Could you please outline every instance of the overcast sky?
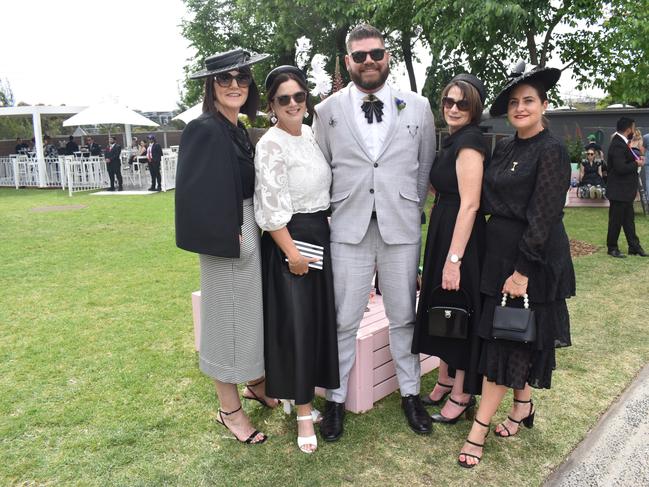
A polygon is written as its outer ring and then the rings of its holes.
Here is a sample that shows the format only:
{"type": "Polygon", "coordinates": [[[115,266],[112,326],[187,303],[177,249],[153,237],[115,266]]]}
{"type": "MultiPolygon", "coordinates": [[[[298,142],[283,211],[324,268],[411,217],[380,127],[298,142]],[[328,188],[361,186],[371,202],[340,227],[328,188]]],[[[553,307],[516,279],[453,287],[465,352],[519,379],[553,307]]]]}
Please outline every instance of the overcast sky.
{"type": "MultiPolygon", "coordinates": [[[[3,18],[0,33],[0,78],[10,83],[16,102],[75,105],[84,106],[103,101],[115,100],[142,111],[162,111],[175,109],[179,96],[179,87],[183,77],[182,67],[194,53],[187,40],[181,35],[180,22],[187,14],[182,0],[67,0],[61,1],[37,0],[6,0],[2,7],[3,18]]],[[[419,90],[423,86],[427,56],[423,55],[421,64],[415,66],[419,90]]],[[[403,89],[410,89],[404,69],[395,69],[397,86],[403,89]]],[[[569,93],[574,85],[564,72],[561,93],[569,93]]],[[[591,90],[590,94],[601,96],[599,90],[591,90]]]]}

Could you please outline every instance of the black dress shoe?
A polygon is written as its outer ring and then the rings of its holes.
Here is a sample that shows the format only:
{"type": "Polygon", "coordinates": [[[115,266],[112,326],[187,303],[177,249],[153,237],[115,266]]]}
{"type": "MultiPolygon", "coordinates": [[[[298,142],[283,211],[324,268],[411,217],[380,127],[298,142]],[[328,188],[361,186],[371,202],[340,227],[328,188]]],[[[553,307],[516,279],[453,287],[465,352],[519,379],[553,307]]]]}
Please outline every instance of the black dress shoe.
{"type": "Polygon", "coordinates": [[[415,433],[422,434],[431,434],[432,421],[424,407],[419,395],[409,395],[402,398],[402,407],[410,427],[415,433]]]}
{"type": "Polygon", "coordinates": [[[627,257],[623,254],[617,249],[613,249],[608,251],[608,255],[618,258],[625,258],[627,257]]]}
{"type": "Polygon", "coordinates": [[[123,187],[121,185],[118,189],[118,191],[123,191],[123,187]]]}
{"type": "Polygon", "coordinates": [[[154,191],[161,192],[162,191],[161,187],[159,187],[154,191]]]}
{"type": "Polygon", "coordinates": [[[154,191],[156,190],[155,187],[150,187],[149,186],[148,191],[154,191]]]}
{"type": "Polygon", "coordinates": [[[337,440],[343,435],[343,425],[345,413],[345,404],[331,401],[326,401],[325,410],[319,427],[322,438],[326,441],[332,442],[337,440]]]}
{"type": "Polygon", "coordinates": [[[649,254],[648,254],[644,251],[642,247],[636,247],[638,248],[630,249],[629,248],[628,254],[631,255],[635,255],[643,257],[649,257],[649,254]]]}
{"type": "Polygon", "coordinates": [[[109,188],[107,188],[106,191],[115,191],[115,188],[113,187],[109,188]]]}

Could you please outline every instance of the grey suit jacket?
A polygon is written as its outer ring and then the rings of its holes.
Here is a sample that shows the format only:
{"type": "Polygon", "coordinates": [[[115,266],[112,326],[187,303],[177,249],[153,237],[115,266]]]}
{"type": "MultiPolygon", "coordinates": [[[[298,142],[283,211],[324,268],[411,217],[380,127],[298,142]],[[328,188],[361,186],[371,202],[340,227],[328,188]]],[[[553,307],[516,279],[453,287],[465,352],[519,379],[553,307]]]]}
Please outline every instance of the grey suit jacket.
{"type": "Polygon", "coordinates": [[[427,195],[429,174],[435,155],[436,138],[433,116],[427,99],[413,92],[402,92],[390,87],[392,103],[401,100],[406,104],[402,110],[395,110],[385,142],[376,159],[372,158],[365,145],[362,132],[357,125],[352,111],[361,107],[352,106],[350,90],[350,85],[316,105],[313,126],[317,142],[331,166],[333,175],[331,191],[331,242],[358,244],[366,233],[374,207],[381,236],[387,244],[410,244],[419,242],[421,235],[420,217],[427,195]]]}

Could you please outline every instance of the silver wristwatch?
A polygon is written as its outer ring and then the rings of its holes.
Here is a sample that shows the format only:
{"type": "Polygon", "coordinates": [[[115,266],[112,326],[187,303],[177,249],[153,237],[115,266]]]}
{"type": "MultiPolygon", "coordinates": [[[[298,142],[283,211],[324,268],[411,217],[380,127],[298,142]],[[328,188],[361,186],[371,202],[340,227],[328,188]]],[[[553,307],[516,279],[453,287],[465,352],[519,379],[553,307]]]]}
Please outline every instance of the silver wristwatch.
{"type": "Polygon", "coordinates": [[[462,258],[460,257],[456,254],[450,254],[449,257],[450,262],[456,264],[462,261],[462,258]]]}

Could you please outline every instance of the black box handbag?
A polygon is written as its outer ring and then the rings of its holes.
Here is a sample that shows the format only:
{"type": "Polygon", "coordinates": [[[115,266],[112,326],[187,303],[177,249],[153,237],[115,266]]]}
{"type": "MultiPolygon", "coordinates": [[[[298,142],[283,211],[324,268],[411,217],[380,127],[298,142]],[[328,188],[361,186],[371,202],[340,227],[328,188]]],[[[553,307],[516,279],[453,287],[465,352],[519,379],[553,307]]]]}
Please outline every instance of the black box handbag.
{"type": "Polygon", "coordinates": [[[526,343],[530,343],[535,341],[537,331],[534,311],[529,308],[529,301],[527,293],[523,296],[524,302],[524,308],[517,308],[507,307],[507,294],[503,294],[501,305],[496,307],[494,311],[492,335],[493,339],[501,339],[526,343]]]}
{"type": "MultiPolygon", "coordinates": [[[[461,339],[466,339],[468,335],[469,319],[471,315],[472,311],[469,298],[465,290],[459,289],[463,294],[465,301],[465,307],[453,306],[433,306],[428,309],[428,334],[432,336],[461,339]]],[[[441,290],[441,286],[437,286],[430,295],[434,295],[437,291],[441,290]]]]}

